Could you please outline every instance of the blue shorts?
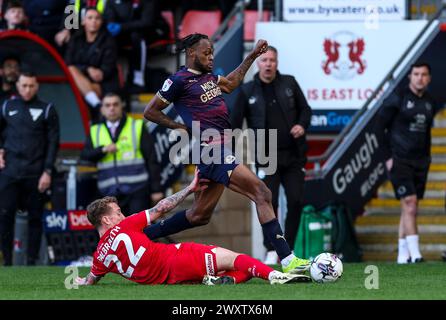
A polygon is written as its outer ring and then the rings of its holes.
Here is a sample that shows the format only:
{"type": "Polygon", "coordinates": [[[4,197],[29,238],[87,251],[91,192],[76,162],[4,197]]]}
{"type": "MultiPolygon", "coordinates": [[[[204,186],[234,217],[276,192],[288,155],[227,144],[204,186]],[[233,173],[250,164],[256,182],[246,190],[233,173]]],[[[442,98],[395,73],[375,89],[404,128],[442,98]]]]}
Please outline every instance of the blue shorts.
{"type": "Polygon", "coordinates": [[[207,149],[211,146],[201,146],[201,157],[200,162],[197,166],[200,172],[200,177],[225,185],[227,187],[229,186],[230,178],[233,171],[239,164],[239,162],[233,154],[231,150],[221,145],[221,152],[214,157],[213,153],[214,149],[207,149]]]}

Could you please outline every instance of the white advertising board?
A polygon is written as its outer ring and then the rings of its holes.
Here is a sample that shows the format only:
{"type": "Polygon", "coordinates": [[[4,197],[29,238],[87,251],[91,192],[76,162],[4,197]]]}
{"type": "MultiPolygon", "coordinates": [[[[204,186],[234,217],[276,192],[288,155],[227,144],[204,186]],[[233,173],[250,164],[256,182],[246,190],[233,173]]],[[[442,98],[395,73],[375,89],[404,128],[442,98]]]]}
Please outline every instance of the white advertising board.
{"type": "Polygon", "coordinates": [[[305,95],[310,105],[314,109],[336,110],[343,109],[352,110],[361,108],[366,101],[416,37],[427,21],[402,21],[382,23],[375,29],[368,28],[362,23],[257,23],[256,39],[266,39],[270,44],[278,49],[278,68],[281,73],[295,76],[305,95]]]}
{"type": "Polygon", "coordinates": [[[363,21],[367,19],[377,19],[381,21],[392,21],[405,19],[407,15],[407,8],[405,0],[283,0],[283,17],[284,21],[363,21]]]}

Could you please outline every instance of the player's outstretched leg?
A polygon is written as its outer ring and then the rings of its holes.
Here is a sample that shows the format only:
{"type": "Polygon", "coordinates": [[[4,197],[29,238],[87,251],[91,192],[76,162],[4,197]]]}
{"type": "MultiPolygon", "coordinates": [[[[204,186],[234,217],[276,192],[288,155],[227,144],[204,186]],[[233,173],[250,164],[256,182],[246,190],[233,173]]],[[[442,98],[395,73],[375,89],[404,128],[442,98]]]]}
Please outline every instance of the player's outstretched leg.
{"type": "MultiPolygon", "coordinates": [[[[232,270],[239,272],[269,281],[272,284],[280,284],[300,282],[309,282],[312,280],[309,276],[298,274],[283,273],[279,271],[275,270],[256,259],[244,254],[239,254],[223,248],[216,248],[216,256],[218,271],[226,271],[232,270]]],[[[222,274],[225,276],[229,276],[227,271],[226,274],[222,274]]]]}
{"type": "Polygon", "coordinates": [[[281,261],[283,271],[287,273],[303,273],[310,268],[310,261],[305,259],[300,259],[293,254],[285,238],[280,225],[274,213],[271,201],[271,192],[267,187],[263,181],[262,181],[244,165],[238,165],[233,171],[230,179],[229,188],[234,191],[242,194],[246,196],[256,203],[258,217],[264,232],[275,249],[281,261]]]}

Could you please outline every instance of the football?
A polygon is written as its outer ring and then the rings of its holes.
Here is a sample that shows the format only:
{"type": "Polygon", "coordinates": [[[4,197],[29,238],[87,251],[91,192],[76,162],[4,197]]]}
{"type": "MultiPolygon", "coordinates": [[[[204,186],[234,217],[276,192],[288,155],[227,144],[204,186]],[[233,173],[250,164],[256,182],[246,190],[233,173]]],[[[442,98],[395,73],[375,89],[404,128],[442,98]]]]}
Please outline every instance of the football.
{"type": "Polygon", "coordinates": [[[342,262],[336,255],[329,253],[322,253],[315,257],[311,264],[310,269],[310,273],[311,277],[315,282],[322,283],[334,282],[340,278],[343,272],[343,266],[342,262]]]}

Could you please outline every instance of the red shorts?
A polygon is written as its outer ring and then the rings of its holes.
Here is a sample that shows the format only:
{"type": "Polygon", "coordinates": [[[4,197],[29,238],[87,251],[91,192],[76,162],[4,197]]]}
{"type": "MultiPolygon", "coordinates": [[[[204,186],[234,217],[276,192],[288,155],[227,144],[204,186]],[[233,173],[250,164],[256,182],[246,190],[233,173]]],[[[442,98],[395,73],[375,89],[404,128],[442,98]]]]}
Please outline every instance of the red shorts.
{"type": "Polygon", "coordinates": [[[173,261],[170,267],[169,275],[167,281],[168,284],[182,283],[186,282],[191,283],[201,282],[205,274],[206,275],[214,275],[218,272],[217,267],[215,250],[216,246],[210,245],[205,245],[190,242],[186,243],[181,243],[176,255],[173,259],[173,261]]]}

